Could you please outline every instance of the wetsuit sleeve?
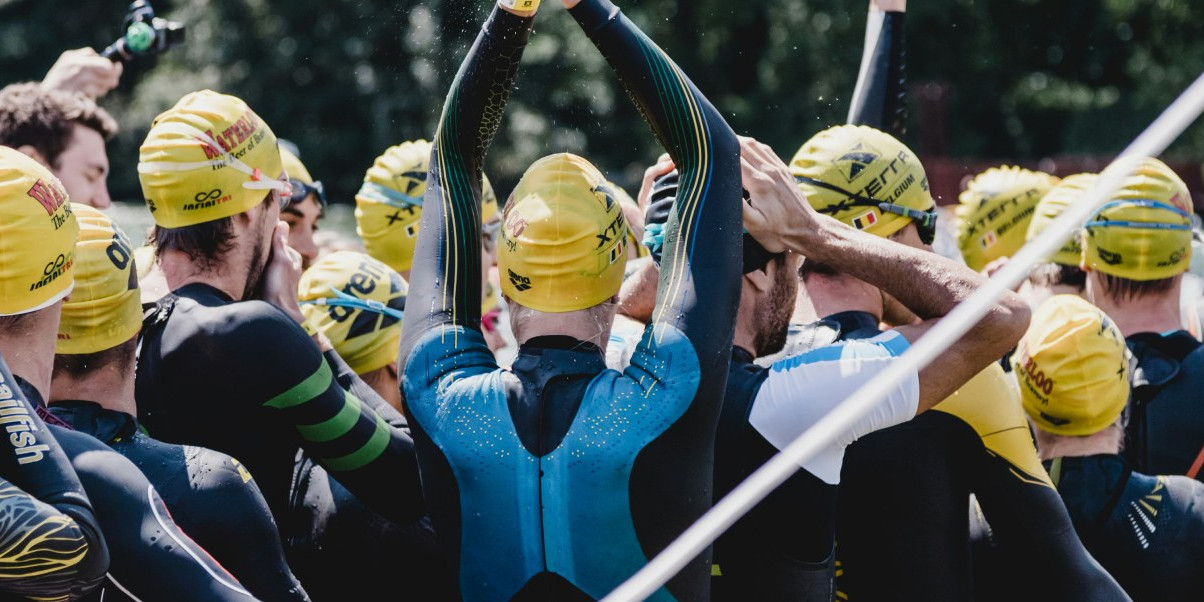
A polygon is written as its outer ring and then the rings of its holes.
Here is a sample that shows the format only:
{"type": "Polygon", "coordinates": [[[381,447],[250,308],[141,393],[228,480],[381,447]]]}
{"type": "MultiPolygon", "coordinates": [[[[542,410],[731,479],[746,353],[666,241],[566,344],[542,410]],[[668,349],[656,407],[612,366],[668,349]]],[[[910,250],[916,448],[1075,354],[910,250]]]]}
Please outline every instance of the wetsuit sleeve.
{"type": "Polygon", "coordinates": [[[0,413],[9,435],[0,439],[0,530],[0,590],[30,598],[53,600],[75,599],[101,583],[109,564],[108,550],[92,506],[66,454],[24,397],[4,362],[0,359],[0,413]]]}
{"type": "Polygon", "coordinates": [[[1039,566],[1045,575],[1040,581],[1040,599],[1073,599],[1091,591],[1091,600],[1127,600],[1128,596],[1082,544],[1060,495],[1048,484],[1034,479],[989,450],[983,450],[975,463],[972,487],[995,538],[1008,556],[1020,560],[1024,566],[1039,566]]]}
{"type": "Polygon", "coordinates": [[[737,138],[725,121],[675,63],[608,0],[585,0],[569,11],[603,54],[680,172],[679,189],[667,224],[657,302],[652,322],[671,325],[685,334],[697,354],[701,370],[700,392],[714,393],[715,403],[720,404],[726,376],[738,300],[741,268],[741,192],[740,152],[737,138]]]}
{"type": "Polygon", "coordinates": [[[330,364],[302,329],[277,308],[263,302],[243,302],[236,306],[241,315],[229,321],[231,330],[217,334],[214,361],[229,366],[243,383],[248,397],[259,399],[268,420],[280,421],[294,428],[302,448],[366,504],[387,518],[404,522],[421,517],[424,511],[412,438],[404,430],[391,426],[369,405],[340,385],[330,364]]]}
{"type": "MultiPolygon", "coordinates": [[[[447,97],[433,145],[421,220],[407,299],[401,347],[401,366],[405,367],[408,358],[419,338],[434,330],[453,325],[480,331],[481,285],[480,208],[482,165],[489,145],[498,128],[534,19],[519,17],[495,7],[458,72],[447,97]]],[[[457,347],[464,340],[454,340],[452,346],[457,347]]],[[[449,329],[446,336],[456,338],[449,329]]]]}
{"type": "Polygon", "coordinates": [[[51,425],[49,429],[61,443],[93,504],[112,555],[112,562],[108,576],[114,586],[141,600],[220,601],[249,601],[255,599],[225,569],[178,527],[156,490],[132,462],[88,435],[51,425]]]}
{"type": "Polygon", "coordinates": [[[330,350],[323,354],[334,373],[336,380],[342,388],[357,398],[379,415],[391,426],[404,429],[408,428],[407,422],[403,415],[390,405],[369,385],[351,369],[336,351],[330,350]]]}
{"type": "Polygon", "coordinates": [[[905,133],[906,125],[904,29],[904,11],[883,11],[873,7],[868,14],[864,51],[848,117],[848,124],[870,126],[900,138],[905,133]]]}

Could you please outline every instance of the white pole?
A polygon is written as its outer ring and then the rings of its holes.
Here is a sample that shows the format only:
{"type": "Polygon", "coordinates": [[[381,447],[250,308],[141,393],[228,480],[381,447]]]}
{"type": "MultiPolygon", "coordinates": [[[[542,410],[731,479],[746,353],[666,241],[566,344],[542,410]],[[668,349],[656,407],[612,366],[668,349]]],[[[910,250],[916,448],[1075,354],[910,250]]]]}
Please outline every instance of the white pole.
{"type": "Polygon", "coordinates": [[[1105,202],[1142,157],[1157,156],[1204,111],[1204,78],[1204,73],[1108,166],[1084,196],[1065,210],[1039,237],[1029,243],[983,286],[953,310],[906,351],[895,364],[858,390],[740,484],[644,567],[605,598],[602,602],[622,602],[643,600],[663,585],[734,523],[815,455],[852,427],[912,373],[926,366],[973,326],[996,300],[1026,277],[1032,266],[1044,260],[1077,230],[1097,207],[1105,202]]]}

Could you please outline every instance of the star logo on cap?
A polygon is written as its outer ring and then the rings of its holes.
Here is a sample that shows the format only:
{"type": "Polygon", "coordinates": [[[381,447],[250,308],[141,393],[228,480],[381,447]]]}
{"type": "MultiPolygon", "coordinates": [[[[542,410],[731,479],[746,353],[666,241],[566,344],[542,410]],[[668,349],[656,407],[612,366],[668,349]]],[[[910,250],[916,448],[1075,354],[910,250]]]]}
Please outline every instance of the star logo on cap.
{"type": "Polygon", "coordinates": [[[404,183],[406,196],[413,196],[417,188],[425,184],[428,172],[415,170],[404,172],[394,178],[400,183],[404,183]]]}
{"type": "Polygon", "coordinates": [[[860,140],[851,148],[834,160],[834,164],[839,168],[841,173],[849,183],[857,179],[869,166],[881,156],[879,152],[860,140]]]}

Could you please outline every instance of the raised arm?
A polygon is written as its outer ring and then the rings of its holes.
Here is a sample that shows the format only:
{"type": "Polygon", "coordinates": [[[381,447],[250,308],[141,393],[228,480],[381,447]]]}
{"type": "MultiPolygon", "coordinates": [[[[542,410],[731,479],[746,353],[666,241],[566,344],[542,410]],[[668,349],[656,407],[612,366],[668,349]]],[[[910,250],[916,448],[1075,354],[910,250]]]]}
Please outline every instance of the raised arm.
{"type": "Polygon", "coordinates": [[[565,1],[573,16],[608,61],[680,172],[679,191],[667,227],[654,322],[665,323],[682,331],[692,343],[700,363],[704,380],[715,374],[725,375],[739,293],[741,235],[739,146],[737,138],[719,114],[678,67],[608,0],[565,1]]]}
{"type": "MultiPolygon", "coordinates": [[[[917,314],[924,321],[895,329],[910,341],[914,341],[986,281],[966,267],[934,254],[861,232],[834,219],[817,213],[798,190],[788,169],[771,150],[754,142],[745,144],[744,182],[751,192],[751,201],[745,204],[745,226],[756,239],[770,251],[791,250],[853,276],[883,290],[917,314]]],[[[1013,293],[1006,294],[991,306],[984,318],[919,374],[920,396],[918,413],[929,409],[950,395],[981,370],[1010,350],[1028,327],[1029,311],[1026,303],[1013,293]]]]}
{"type": "Polygon", "coordinates": [[[848,116],[848,124],[870,126],[900,138],[906,130],[904,23],[906,0],[871,0],[867,20],[865,42],[861,65],[848,116]]]}
{"type": "Polygon", "coordinates": [[[480,207],[482,164],[489,145],[498,128],[534,20],[532,12],[518,13],[498,7],[490,15],[460,68],[446,100],[433,145],[419,235],[411,274],[400,360],[403,367],[418,338],[437,327],[453,325],[479,330],[481,298],[480,267],[480,207]]]}
{"type": "Polygon", "coordinates": [[[0,515],[6,517],[0,530],[0,562],[5,568],[0,578],[0,591],[38,599],[65,599],[79,597],[99,584],[109,567],[109,555],[95,513],[67,456],[24,396],[4,361],[0,357],[0,403],[11,435],[0,439],[0,515]]]}

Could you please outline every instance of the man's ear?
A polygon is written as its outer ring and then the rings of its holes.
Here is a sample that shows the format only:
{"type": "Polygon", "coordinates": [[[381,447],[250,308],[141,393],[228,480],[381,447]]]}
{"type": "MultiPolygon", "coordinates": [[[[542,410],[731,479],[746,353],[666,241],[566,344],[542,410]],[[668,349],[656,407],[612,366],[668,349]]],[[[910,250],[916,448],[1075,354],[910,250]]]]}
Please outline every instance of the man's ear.
{"type": "Polygon", "coordinates": [[[767,292],[772,288],[773,282],[772,276],[768,273],[769,269],[769,265],[774,262],[770,261],[763,267],[744,274],[744,279],[751,284],[754,288],[760,292],[767,292]]]}
{"type": "Polygon", "coordinates": [[[48,169],[52,169],[49,162],[34,146],[26,144],[27,145],[22,145],[16,148],[18,151],[30,157],[48,169]]]}

